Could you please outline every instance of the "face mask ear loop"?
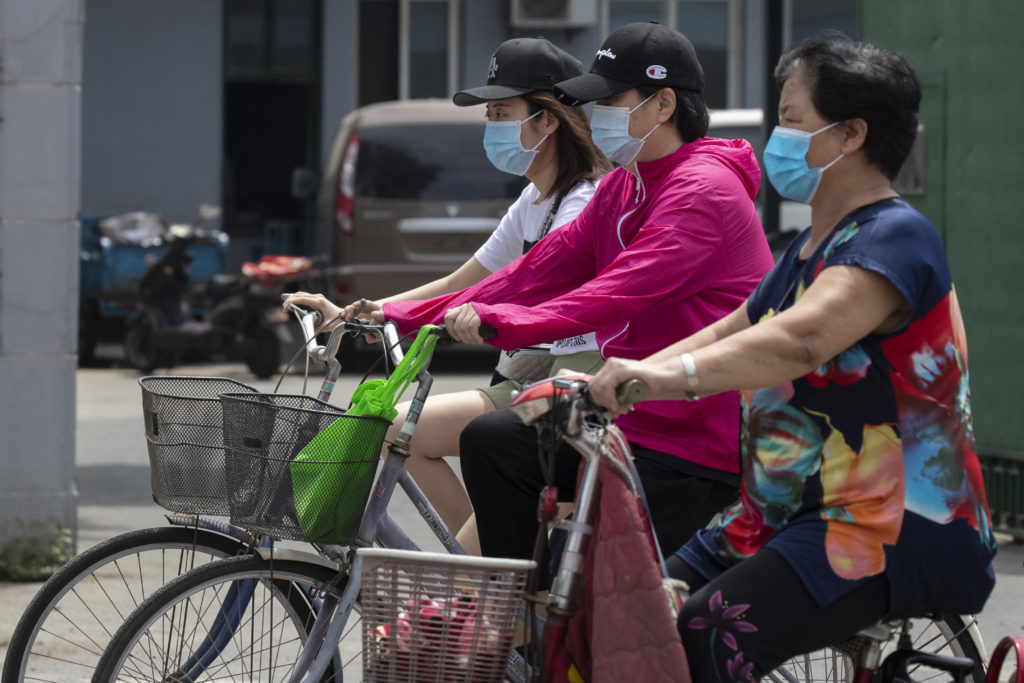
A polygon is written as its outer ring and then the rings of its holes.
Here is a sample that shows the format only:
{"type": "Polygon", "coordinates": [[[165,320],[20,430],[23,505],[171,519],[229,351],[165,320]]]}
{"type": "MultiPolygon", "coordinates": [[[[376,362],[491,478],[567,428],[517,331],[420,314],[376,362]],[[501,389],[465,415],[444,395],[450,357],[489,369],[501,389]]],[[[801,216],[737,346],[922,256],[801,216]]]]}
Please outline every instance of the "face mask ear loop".
{"type": "Polygon", "coordinates": [[[652,99],[658,92],[653,93],[640,103],[633,108],[629,110],[629,114],[631,114],[652,99]]]}
{"type": "Polygon", "coordinates": [[[838,157],[831,162],[825,166],[820,169],[822,173],[830,168],[843,158],[844,158],[844,154],[840,153],[838,157]]]}
{"type": "MultiPolygon", "coordinates": [[[[524,119],[520,121],[520,136],[521,134],[522,124],[539,115],[545,110],[539,109],[538,111],[524,119]]],[[[534,145],[535,146],[526,151],[536,151],[543,142],[548,138],[550,134],[546,134],[534,145]]]]}
{"type": "MultiPolygon", "coordinates": [[[[820,169],[822,174],[843,158],[845,156],[842,152],[838,157],[829,163],[825,166],[820,169]]],[[[840,122],[836,121],[832,123],[812,133],[811,132],[811,137],[817,134],[835,126],[840,122]]]]}
{"type": "Polygon", "coordinates": [[[839,120],[825,126],[821,128],[816,131],[809,133],[809,136],[813,137],[819,133],[829,129],[839,124],[839,120]]]}
{"type": "MultiPolygon", "coordinates": [[[[634,111],[642,106],[651,99],[658,93],[656,92],[651,95],[642,102],[629,111],[630,115],[634,111]]],[[[648,137],[662,124],[659,121],[642,139],[641,137],[641,142],[645,142],[648,137]]]]}
{"type": "Polygon", "coordinates": [[[645,141],[659,126],[660,128],[661,123],[657,123],[648,133],[640,140],[645,141]]]}

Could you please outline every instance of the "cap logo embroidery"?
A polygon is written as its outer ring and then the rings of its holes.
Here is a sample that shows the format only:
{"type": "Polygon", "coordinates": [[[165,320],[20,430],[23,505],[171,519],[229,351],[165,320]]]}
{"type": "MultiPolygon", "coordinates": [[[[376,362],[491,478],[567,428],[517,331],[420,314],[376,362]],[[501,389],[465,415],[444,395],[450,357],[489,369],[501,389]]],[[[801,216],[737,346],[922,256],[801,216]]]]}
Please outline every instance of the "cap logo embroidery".
{"type": "Polygon", "coordinates": [[[496,56],[492,56],[490,61],[488,79],[494,79],[497,71],[499,67],[496,61],[496,56]]]}
{"type": "Polygon", "coordinates": [[[646,74],[649,78],[659,80],[663,79],[667,77],[667,70],[662,65],[649,65],[646,70],[646,74]]]}
{"type": "Polygon", "coordinates": [[[616,60],[616,55],[609,49],[606,48],[598,50],[596,54],[596,58],[599,59],[602,57],[608,57],[609,59],[616,60]]]}

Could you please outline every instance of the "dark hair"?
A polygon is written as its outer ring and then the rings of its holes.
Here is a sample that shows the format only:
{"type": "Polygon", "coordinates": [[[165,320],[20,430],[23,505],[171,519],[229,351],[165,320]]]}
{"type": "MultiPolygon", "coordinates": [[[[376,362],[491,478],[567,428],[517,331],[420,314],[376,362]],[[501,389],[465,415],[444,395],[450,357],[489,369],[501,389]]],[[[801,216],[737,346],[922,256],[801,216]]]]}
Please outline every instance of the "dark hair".
{"type": "MultiPolygon", "coordinates": [[[[706,136],[709,125],[709,113],[701,92],[676,88],[669,88],[675,93],[676,107],[671,119],[685,143],[706,136]]],[[[663,88],[649,85],[637,86],[637,91],[642,99],[646,99],[663,88]]]]}
{"type": "Polygon", "coordinates": [[[582,181],[595,181],[611,170],[611,164],[592,141],[589,121],[582,107],[566,105],[558,101],[551,92],[544,91],[533,91],[523,96],[527,103],[530,116],[541,109],[549,111],[560,123],[556,132],[558,169],[554,183],[551,189],[552,193],[567,193],[577,184],[582,181]]]}
{"type": "Polygon", "coordinates": [[[828,123],[860,118],[867,122],[867,133],[863,147],[868,161],[891,180],[895,178],[907,157],[916,136],[921,92],[920,82],[907,61],[898,54],[872,44],[854,41],[838,31],[828,31],[810,38],[783,55],[775,70],[775,79],[779,89],[797,70],[804,76],[815,109],[828,123]]]}

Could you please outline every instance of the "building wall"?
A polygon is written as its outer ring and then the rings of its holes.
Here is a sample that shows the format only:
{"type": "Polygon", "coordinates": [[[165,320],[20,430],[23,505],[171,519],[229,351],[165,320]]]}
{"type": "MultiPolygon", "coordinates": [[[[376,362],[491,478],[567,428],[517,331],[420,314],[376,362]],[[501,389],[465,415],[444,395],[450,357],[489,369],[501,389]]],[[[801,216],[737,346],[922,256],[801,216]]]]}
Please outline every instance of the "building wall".
{"type": "Polygon", "coordinates": [[[356,106],[357,89],[356,72],[357,46],[355,0],[328,0],[323,7],[321,151],[320,165],[325,161],[337,126],[341,119],[356,106]]]}
{"type": "Polygon", "coordinates": [[[140,210],[155,211],[171,222],[190,222],[201,202],[221,203],[222,113],[222,2],[215,0],[86,0],[82,111],[82,215],[98,215],[140,210]]]}
{"type": "Polygon", "coordinates": [[[1024,288],[1019,272],[1024,240],[1018,216],[1024,195],[1020,156],[1024,146],[1024,130],[1016,113],[1024,107],[1024,49],[1020,44],[1019,27],[1024,25],[1024,4],[1015,0],[906,0],[896,3],[885,0],[862,0],[862,33],[866,39],[902,52],[916,69],[924,86],[920,120],[925,124],[926,162],[925,193],[910,200],[933,222],[943,237],[963,312],[969,344],[972,403],[976,435],[981,454],[1024,459],[1024,424],[1014,395],[1024,381],[1020,352],[1024,347],[1024,288]]]}
{"type": "Polygon", "coordinates": [[[79,130],[82,30],[80,0],[0,0],[0,59],[4,68],[0,86],[0,434],[4,440],[0,453],[0,575],[12,567],[31,572],[33,564],[61,558],[51,556],[71,546],[55,542],[76,529],[76,497],[72,483],[75,436],[75,366],[78,272],[79,130]]]}
{"type": "Polygon", "coordinates": [[[463,21],[462,64],[460,88],[471,87],[484,84],[486,80],[491,56],[496,46],[511,37],[507,24],[508,1],[504,0],[473,0],[462,4],[463,21]]]}

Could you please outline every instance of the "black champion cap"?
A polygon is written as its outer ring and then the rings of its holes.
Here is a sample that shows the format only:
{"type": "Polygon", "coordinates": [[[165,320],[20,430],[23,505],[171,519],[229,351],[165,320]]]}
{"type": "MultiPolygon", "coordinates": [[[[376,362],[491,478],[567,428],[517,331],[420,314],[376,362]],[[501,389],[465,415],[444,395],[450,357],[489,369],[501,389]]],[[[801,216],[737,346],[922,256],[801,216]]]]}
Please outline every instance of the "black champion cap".
{"type": "Polygon", "coordinates": [[[609,97],[638,86],[668,87],[701,92],[704,86],[704,73],[691,43],[683,34],[655,22],[637,22],[622,26],[608,37],[597,52],[589,73],[559,83],[553,90],[560,101],[574,105],[609,97]]]}
{"type": "Polygon", "coordinates": [[[583,74],[582,63],[544,38],[516,38],[501,43],[491,58],[486,86],[456,92],[452,101],[459,106],[469,106],[488,101],[518,96],[537,90],[552,92],[554,84],[583,74]]]}

